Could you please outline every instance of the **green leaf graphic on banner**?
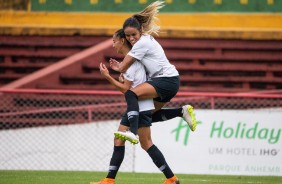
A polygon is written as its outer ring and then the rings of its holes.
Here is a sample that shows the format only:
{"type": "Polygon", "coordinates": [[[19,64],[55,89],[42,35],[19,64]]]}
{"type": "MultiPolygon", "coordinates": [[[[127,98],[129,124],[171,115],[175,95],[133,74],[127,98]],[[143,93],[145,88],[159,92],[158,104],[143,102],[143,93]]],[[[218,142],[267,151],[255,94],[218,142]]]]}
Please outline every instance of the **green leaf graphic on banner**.
{"type": "MultiPolygon", "coordinates": [[[[190,131],[190,129],[186,122],[181,118],[178,124],[177,128],[173,129],[171,132],[172,134],[175,133],[175,141],[178,142],[180,141],[180,136],[181,132],[185,132],[185,134],[183,138],[183,144],[186,146],[188,143],[188,141],[191,129],[190,131]]],[[[202,122],[201,121],[197,121],[197,125],[202,124],[202,122]]]]}

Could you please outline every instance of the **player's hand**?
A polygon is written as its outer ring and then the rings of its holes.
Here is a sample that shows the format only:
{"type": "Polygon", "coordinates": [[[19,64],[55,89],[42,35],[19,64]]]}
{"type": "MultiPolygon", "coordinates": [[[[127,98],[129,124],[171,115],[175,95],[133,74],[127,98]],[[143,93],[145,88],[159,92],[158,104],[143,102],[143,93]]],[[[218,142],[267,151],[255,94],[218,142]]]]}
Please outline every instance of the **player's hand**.
{"type": "Polygon", "coordinates": [[[124,75],[121,73],[119,76],[119,82],[124,83],[124,75]]]}
{"type": "Polygon", "coordinates": [[[110,63],[110,67],[114,70],[119,72],[119,65],[120,63],[116,60],[112,58],[110,58],[109,63],[110,63]]]}
{"type": "Polygon", "coordinates": [[[101,63],[100,64],[99,68],[102,75],[106,77],[109,76],[109,72],[106,66],[104,65],[106,64],[101,63]]]}

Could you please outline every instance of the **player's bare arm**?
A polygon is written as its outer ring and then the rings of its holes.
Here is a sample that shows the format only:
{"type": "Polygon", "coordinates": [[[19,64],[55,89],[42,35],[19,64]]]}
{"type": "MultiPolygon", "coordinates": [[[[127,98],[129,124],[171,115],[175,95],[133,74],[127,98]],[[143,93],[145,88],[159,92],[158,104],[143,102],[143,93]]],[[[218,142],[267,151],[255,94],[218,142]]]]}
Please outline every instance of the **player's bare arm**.
{"type": "MultiPolygon", "coordinates": [[[[105,64],[101,63],[100,64],[99,68],[102,75],[117,89],[123,93],[125,93],[129,88],[130,90],[131,84],[132,86],[132,81],[125,80],[122,82],[119,81],[113,78],[110,74],[105,64]]],[[[118,77],[121,78],[121,77],[122,76],[118,77]]]]}
{"type": "Polygon", "coordinates": [[[127,55],[126,55],[122,62],[118,62],[117,60],[110,58],[109,63],[110,61],[110,66],[113,70],[123,73],[133,64],[136,59],[131,56],[127,55]]]}

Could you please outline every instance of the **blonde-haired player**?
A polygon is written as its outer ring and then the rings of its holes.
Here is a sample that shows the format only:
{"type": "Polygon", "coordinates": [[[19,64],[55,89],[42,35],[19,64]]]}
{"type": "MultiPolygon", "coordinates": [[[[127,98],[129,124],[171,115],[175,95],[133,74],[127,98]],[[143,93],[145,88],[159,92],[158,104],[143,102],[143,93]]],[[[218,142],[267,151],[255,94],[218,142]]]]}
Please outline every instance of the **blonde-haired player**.
{"type": "Polygon", "coordinates": [[[133,47],[125,57],[122,62],[119,62],[114,59],[110,59],[110,65],[112,69],[121,72],[125,72],[132,64],[137,62],[142,63],[145,67],[149,80],[125,92],[125,96],[127,104],[127,108],[128,118],[130,122],[130,131],[122,132],[121,131],[116,133],[116,137],[124,137],[131,142],[135,143],[138,139],[137,133],[139,110],[138,99],[154,99],[155,112],[153,121],[162,121],[166,119],[170,119],[176,117],[183,117],[193,132],[196,128],[196,119],[194,115],[193,108],[191,105],[184,105],[183,107],[171,109],[162,109],[166,103],[170,101],[177,93],[179,89],[180,83],[179,73],[178,72],[174,65],[169,62],[161,45],[156,41],[152,35],[158,34],[160,28],[157,24],[157,15],[159,11],[164,5],[164,1],[156,1],[151,4],[142,11],[125,20],[123,27],[126,38],[133,47]]]}

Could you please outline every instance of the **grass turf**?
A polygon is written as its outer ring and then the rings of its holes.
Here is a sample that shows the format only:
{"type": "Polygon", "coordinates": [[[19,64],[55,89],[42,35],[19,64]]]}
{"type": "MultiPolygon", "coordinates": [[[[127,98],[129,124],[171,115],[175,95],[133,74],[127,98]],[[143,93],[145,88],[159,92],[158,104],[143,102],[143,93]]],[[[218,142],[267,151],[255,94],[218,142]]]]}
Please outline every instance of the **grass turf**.
{"type": "MultiPolygon", "coordinates": [[[[89,184],[90,181],[98,181],[106,176],[106,172],[97,172],[75,171],[12,171],[6,170],[4,171],[0,171],[0,184],[89,184]]],[[[282,177],[266,176],[241,176],[201,175],[189,175],[180,174],[176,175],[180,178],[180,183],[183,184],[282,184],[282,177]]],[[[116,184],[162,184],[165,178],[164,178],[163,174],[156,174],[134,173],[119,173],[116,180],[116,184]]]]}

